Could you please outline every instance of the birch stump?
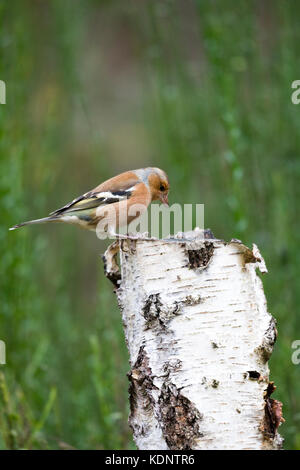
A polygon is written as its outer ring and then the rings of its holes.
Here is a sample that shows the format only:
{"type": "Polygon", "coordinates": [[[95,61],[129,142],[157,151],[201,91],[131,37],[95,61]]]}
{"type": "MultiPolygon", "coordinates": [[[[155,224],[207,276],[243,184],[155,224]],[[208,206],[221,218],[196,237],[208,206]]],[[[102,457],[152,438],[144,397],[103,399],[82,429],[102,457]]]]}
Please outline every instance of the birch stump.
{"type": "Polygon", "coordinates": [[[237,240],[226,242],[213,238],[211,232],[194,231],[172,242],[163,240],[143,241],[122,240],[110,246],[104,256],[106,274],[116,287],[116,293],[122,316],[130,360],[131,369],[129,373],[130,414],[129,421],[138,448],[155,450],[220,449],[280,449],[283,441],[277,430],[282,418],[281,403],[269,397],[275,388],[269,377],[268,361],[272,352],[277,333],[274,318],[268,313],[262,283],[256,271],[267,272],[265,263],[256,246],[251,250],[237,240]],[[116,255],[120,248],[120,271],[116,261],[116,255]]]}

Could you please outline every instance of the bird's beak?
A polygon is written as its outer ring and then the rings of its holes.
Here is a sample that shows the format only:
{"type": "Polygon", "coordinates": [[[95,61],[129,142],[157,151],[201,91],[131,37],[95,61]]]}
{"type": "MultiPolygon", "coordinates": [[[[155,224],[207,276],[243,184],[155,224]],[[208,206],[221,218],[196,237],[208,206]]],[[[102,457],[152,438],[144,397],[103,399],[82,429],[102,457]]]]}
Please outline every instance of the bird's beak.
{"type": "Polygon", "coordinates": [[[167,207],[169,207],[168,194],[164,194],[166,195],[161,195],[160,199],[163,204],[167,207]]]}

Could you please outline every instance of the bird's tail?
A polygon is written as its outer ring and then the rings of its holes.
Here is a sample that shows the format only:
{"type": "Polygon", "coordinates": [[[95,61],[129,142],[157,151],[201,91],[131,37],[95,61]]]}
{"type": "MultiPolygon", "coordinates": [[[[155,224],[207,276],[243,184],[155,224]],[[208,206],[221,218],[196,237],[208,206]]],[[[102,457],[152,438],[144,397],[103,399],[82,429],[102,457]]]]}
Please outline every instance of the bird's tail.
{"type": "Polygon", "coordinates": [[[14,230],[23,226],[27,225],[36,224],[40,224],[49,222],[53,221],[57,221],[60,220],[56,217],[50,216],[44,218],[32,220],[21,223],[9,228],[9,230],[14,230]]]}

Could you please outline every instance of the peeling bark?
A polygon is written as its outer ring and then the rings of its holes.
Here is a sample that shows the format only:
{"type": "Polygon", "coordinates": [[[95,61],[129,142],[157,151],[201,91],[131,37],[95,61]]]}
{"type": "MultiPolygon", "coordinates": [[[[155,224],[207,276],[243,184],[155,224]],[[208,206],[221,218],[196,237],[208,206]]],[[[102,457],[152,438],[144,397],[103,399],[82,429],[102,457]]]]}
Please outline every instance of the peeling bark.
{"type": "Polygon", "coordinates": [[[128,374],[128,378],[130,382],[129,392],[130,400],[130,422],[135,433],[142,436],[148,434],[149,430],[149,426],[147,426],[143,423],[151,423],[151,419],[153,415],[155,402],[151,394],[152,390],[156,388],[153,382],[153,378],[151,369],[149,366],[149,359],[146,354],[144,346],[142,346],[139,351],[137,359],[131,370],[128,374]],[[143,415],[143,420],[139,424],[139,417],[143,415]]]}
{"type": "Polygon", "coordinates": [[[277,432],[278,427],[285,421],[282,415],[282,403],[269,397],[276,389],[274,382],[270,382],[267,387],[265,391],[265,398],[264,417],[263,422],[261,426],[261,430],[265,439],[272,442],[278,442],[279,445],[281,445],[280,437],[277,432]]]}
{"type": "Polygon", "coordinates": [[[201,414],[189,399],[182,395],[175,385],[170,383],[166,384],[164,381],[158,401],[159,409],[159,415],[163,432],[163,436],[170,450],[188,450],[192,449],[196,441],[196,439],[202,437],[200,430],[200,422],[202,418],[201,414]]]}
{"type": "Polygon", "coordinates": [[[214,238],[211,232],[194,231],[170,243],[165,240],[121,240],[120,245],[120,271],[116,263],[116,244],[107,250],[105,256],[107,277],[114,283],[121,311],[130,359],[131,370],[128,375],[130,386],[130,422],[138,449],[169,449],[176,450],[199,449],[279,449],[283,443],[277,429],[283,420],[281,403],[269,397],[275,388],[269,381],[268,361],[277,337],[276,322],[267,311],[266,302],[261,281],[255,270],[267,271],[264,261],[255,244],[252,250],[235,239],[228,243],[214,238]]]}
{"type": "Polygon", "coordinates": [[[102,257],[102,258],[104,265],[104,271],[106,276],[113,284],[116,288],[118,287],[121,281],[121,276],[118,264],[117,263],[117,256],[119,252],[119,243],[117,242],[113,242],[115,243],[111,244],[102,257]]]}

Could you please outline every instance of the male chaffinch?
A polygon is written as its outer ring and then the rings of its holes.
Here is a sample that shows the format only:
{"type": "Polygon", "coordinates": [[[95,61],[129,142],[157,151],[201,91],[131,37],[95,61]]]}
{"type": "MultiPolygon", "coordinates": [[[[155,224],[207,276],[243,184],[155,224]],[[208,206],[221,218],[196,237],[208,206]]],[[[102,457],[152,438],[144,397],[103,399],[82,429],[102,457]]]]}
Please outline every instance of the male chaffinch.
{"type": "Polygon", "coordinates": [[[150,203],[155,200],[160,200],[163,204],[168,205],[169,180],[166,174],[162,169],[149,167],[136,170],[124,172],[102,183],[92,190],[75,199],[61,208],[51,213],[48,217],[24,222],[11,227],[10,231],[25,225],[49,222],[63,222],[78,225],[86,229],[95,231],[99,229],[99,223],[104,226],[100,229],[112,236],[121,236],[116,234],[116,229],[123,226],[127,225],[142,214],[147,208],[150,203]]]}

